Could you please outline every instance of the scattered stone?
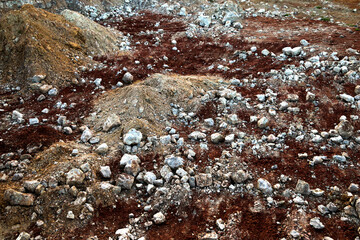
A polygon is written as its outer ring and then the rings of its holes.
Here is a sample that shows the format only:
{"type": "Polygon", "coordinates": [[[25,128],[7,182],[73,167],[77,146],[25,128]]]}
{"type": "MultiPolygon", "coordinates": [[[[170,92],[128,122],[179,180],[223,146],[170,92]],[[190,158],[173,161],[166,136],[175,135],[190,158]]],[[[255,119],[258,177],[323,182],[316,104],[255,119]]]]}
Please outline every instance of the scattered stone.
{"type": "Polygon", "coordinates": [[[189,136],[188,135],[189,139],[197,140],[201,140],[206,138],[206,134],[198,131],[196,131],[192,132],[189,136]]]}
{"type": "Polygon", "coordinates": [[[223,135],[219,133],[213,133],[211,136],[211,141],[216,144],[217,144],[224,141],[225,139],[223,135]]]}
{"type": "Polygon", "coordinates": [[[67,215],[67,219],[71,219],[71,220],[75,219],[75,216],[73,212],[72,211],[68,211],[67,215]]]}
{"type": "Polygon", "coordinates": [[[131,84],[133,82],[134,78],[132,74],[128,72],[126,72],[123,77],[122,80],[123,82],[127,84],[131,84]]]}
{"type": "Polygon", "coordinates": [[[4,193],[4,199],[9,202],[10,205],[30,206],[34,205],[35,197],[34,195],[26,193],[22,193],[14,190],[12,189],[6,189],[4,193]]]}
{"type": "Polygon", "coordinates": [[[183,158],[174,156],[170,156],[165,159],[165,164],[167,164],[171,169],[175,170],[180,167],[183,166],[184,162],[183,158]]]}
{"type": "Polygon", "coordinates": [[[263,129],[267,127],[268,125],[269,120],[265,117],[262,117],[257,123],[258,127],[263,129]]]}
{"type": "Polygon", "coordinates": [[[125,134],[123,140],[124,138],[124,143],[128,145],[136,145],[140,143],[142,139],[143,136],[141,132],[133,128],[134,129],[130,129],[128,133],[125,134]]]}
{"type": "Polygon", "coordinates": [[[100,169],[101,176],[104,178],[110,178],[111,176],[111,171],[109,166],[101,166],[100,169]]]}
{"type": "Polygon", "coordinates": [[[85,178],[85,175],[80,169],[76,168],[72,168],[66,175],[66,184],[70,185],[71,186],[73,185],[78,186],[82,184],[85,178]]]}
{"type": "Polygon", "coordinates": [[[25,232],[21,232],[16,239],[17,240],[30,240],[31,236],[29,233],[25,232]]]}
{"type": "Polygon", "coordinates": [[[157,212],[159,213],[154,214],[153,219],[154,223],[157,224],[161,224],[165,222],[166,220],[166,219],[163,213],[161,212],[157,212]]]}
{"type": "Polygon", "coordinates": [[[132,187],[134,183],[134,179],[135,180],[134,176],[124,173],[123,173],[119,175],[116,181],[116,185],[121,187],[121,188],[130,190],[132,187]]]}
{"type": "Polygon", "coordinates": [[[121,122],[119,116],[118,116],[115,114],[111,114],[106,120],[103,125],[103,131],[107,132],[111,130],[116,127],[120,126],[121,122]]]}
{"type": "Polygon", "coordinates": [[[354,128],[349,121],[345,120],[341,121],[335,128],[336,129],[342,138],[346,139],[350,138],[353,134],[354,128]]]}
{"type": "Polygon", "coordinates": [[[310,192],[310,187],[308,183],[302,180],[298,180],[295,190],[296,192],[301,194],[304,195],[308,195],[312,192],[310,192]]]}
{"type": "Polygon", "coordinates": [[[310,221],[310,224],[313,228],[318,229],[324,229],[325,227],[322,222],[321,222],[319,217],[314,217],[316,218],[312,218],[310,221]]]}
{"type": "Polygon", "coordinates": [[[196,183],[197,186],[200,187],[207,187],[212,185],[212,178],[211,174],[200,173],[200,174],[195,175],[196,183]]]}
{"type": "Polygon", "coordinates": [[[260,178],[259,180],[258,178],[257,184],[257,188],[262,191],[265,195],[269,195],[272,194],[273,190],[271,185],[266,179],[260,178]]]}
{"type": "Polygon", "coordinates": [[[106,143],[102,143],[104,144],[99,145],[95,151],[97,152],[95,153],[102,154],[106,154],[108,152],[109,148],[107,144],[106,143]]]}

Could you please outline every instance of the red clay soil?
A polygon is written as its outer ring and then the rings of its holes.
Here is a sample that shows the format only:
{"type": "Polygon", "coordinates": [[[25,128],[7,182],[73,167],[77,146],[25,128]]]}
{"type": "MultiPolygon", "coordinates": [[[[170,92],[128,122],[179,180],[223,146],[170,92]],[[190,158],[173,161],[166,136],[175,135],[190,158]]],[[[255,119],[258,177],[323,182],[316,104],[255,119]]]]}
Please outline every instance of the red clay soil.
{"type": "MultiPolygon", "coordinates": [[[[57,142],[61,139],[71,139],[75,136],[66,135],[56,130],[52,127],[45,125],[40,125],[38,126],[33,126],[22,128],[16,130],[12,130],[10,135],[5,133],[1,131],[0,136],[2,136],[3,141],[0,142],[0,154],[4,153],[21,151],[19,152],[23,154],[26,153],[35,153],[27,150],[34,147],[39,147],[35,152],[42,150],[44,147],[48,147],[53,143],[57,142]]],[[[17,159],[20,155],[15,155],[13,159],[17,159]]]]}
{"type": "Polygon", "coordinates": [[[286,216],[286,210],[282,209],[267,209],[266,212],[256,213],[250,211],[250,207],[253,206],[254,200],[248,197],[242,197],[239,195],[233,195],[222,193],[223,197],[218,194],[210,194],[197,192],[188,200],[188,204],[184,204],[179,206],[173,207],[169,209],[166,222],[159,226],[154,226],[147,232],[147,239],[151,240],[160,239],[179,239],[180,235],[183,240],[198,239],[197,234],[206,232],[206,228],[212,227],[216,227],[215,222],[218,218],[222,218],[226,222],[233,213],[239,213],[238,221],[236,225],[231,227],[230,233],[224,233],[218,232],[220,235],[220,239],[278,239],[283,235],[281,232],[281,225],[276,224],[277,221],[282,222],[286,216]],[[220,201],[218,206],[218,201],[220,201]]]}
{"type": "Polygon", "coordinates": [[[257,41],[272,43],[276,45],[283,42],[287,42],[289,46],[295,45],[298,46],[301,39],[306,39],[312,44],[320,45],[324,47],[331,47],[333,51],[339,51],[339,53],[344,53],[346,49],[351,48],[360,50],[360,32],[355,30],[355,28],[347,28],[339,26],[338,25],[322,21],[301,19],[288,19],[284,20],[264,17],[258,17],[254,18],[248,18],[243,21],[244,29],[242,29],[242,35],[247,36],[258,36],[257,41]],[[305,31],[305,27],[310,30],[305,31]],[[265,37],[266,37],[262,39],[259,37],[265,37]],[[300,34],[293,34],[298,33],[300,34]]]}
{"type": "MultiPolygon", "coordinates": [[[[132,213],[137,217],[140,213],[142,209],[138,207],[138,202],[132,199],[128,199],[126,200],[122,200],[117,202],[115,208],[114,206],[104,207],[101,206],[97,207],[94,213],[94,217],[88,223],[88,224],[80,228],[75,228],[70,230],[68,229],[65,230],[69,232],[66,235],[66,239],[71,239],[75,240],[80,239],[86,239],[89,237],[96,236],[100,239],[109,239],[109,237],[114,237],[116,230],[126,227],[129,222],[129,214],[132,213]]],[[[60,236],[48,236],[47,239],[52,240],[57,240],[64,239],[60,236]]]]}

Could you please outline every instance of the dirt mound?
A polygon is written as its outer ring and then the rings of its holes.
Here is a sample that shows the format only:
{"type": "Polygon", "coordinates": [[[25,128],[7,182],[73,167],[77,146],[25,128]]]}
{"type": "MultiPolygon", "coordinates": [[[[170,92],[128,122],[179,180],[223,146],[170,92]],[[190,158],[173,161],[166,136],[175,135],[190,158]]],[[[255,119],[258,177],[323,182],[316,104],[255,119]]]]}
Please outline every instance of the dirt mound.
{"type": "Polygon", "coordinates": [[[67,9],[63,11],[62,10],[61,14],[67,20],[82,30],[84,35],[87,40],[87,45],[89,50],[95,55],[103,55],[118,50],[117,44],[117,40],[120,35],[118,31],[118,35],[112,32],[108,29],[98,24],[79,13],[67,9]]]}
{"type": "Polygon", "coordinates": [[[164,129],[166,125],[165,119],[172,115],[169,103],[177,104],[187,110],[196,112],[200,105],[200,100],[195,96],[199,96],[200,92],[208,90],[216,86],[216,82],[221,79],[217,77],[195,76],[165,75],[159,74],[155,74],[142,82],[131,85],[108,92],[95,103],[94,109],[98,114],[88,118],[88,123],[96,130],[102,130],[103,124],[110,115],[115,114],[121,119],[121,127],[112,134],[105,134],[102,138],[108,142],[114,140],[119,141],[117,137],[131,128],[141,129],[143,133],[150,136],[155,135],[160,135],[164,129]]]}
{"type": "MultiPolygon", "coordinates": [[[[68,84],[72,79],[77,67],[85,63],[85,56],[91,52],[102,53],[110,49],[114,50],[117,46],[113,43],[102,50],[103,44],[96,44],[96,42],[103,40],[99,37],[83,30],[70,23],[62,16],[50,13],[40,9],[37,9],[30,5],[25,5],[22,9],[10,12],[3,16],[0,22],[0,61],[1,83],[6,84],[12,87],[19,87],[25,91],[31,83],[41,81],[45,82],[54,86],[62,87],[68,84]],[[95,48],[101,48],[95,52],[95,48]]],[[[106,38],[115,41],[113,35],[106,37],[110,33],[107,31],[101,31],[96,25],[96,29],[100,31],[98,34],[102,35],[106,38]]],[[[89,21],[87,26],[92,25],[89,21]]]]}

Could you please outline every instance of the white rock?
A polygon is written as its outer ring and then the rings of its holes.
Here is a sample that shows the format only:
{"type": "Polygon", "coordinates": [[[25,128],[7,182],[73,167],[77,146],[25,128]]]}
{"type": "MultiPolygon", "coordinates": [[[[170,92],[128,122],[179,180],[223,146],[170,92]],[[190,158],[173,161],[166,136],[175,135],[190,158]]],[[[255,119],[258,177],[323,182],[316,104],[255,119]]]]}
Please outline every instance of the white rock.
{"type": "Polygon", "coordinates": [[[257,184],[257,188],[263,192],[263,193],[268,195],[272,193],[273,191],[271,184],[265,179],[261,178],[259,180],[258,178],[257,184]]]}
{"type": "Polygon", "coordinates": [[[257,124],[259,128],[266,128],[268,124],[269,120],[265,117],[263,117],[259,120],[258,120],[257,124]]]}
{"type": "Polygon", "coordinates": [[[100,154],[104,154],[108,152],[109,148],[107,144],[106,143],[102,143],[104,144],[99,145],[96,150],[96,153],[100,154]]]}
{"type": "Polygon", "coordinates": [[[310,221],[310,225],[316,229],[321,229],[325,228],[325,227],[322,222],[321,222],[319,217],[314,217],[316,218],[312,218],[310,221]]]}
{"type": "Polygon", "coordinates": [[[261,53],[265,56],[268,56],[270,53],[267,49],[264,49],[264,51],[263,49],[261,53]]]}
{"type": "Polygon", "coordinates": [[[210,26],[211,22],[211,17],[202,15],[201,14],[198,18],[198,21],[200,26],[208,28],[210,26]]]}
{"type": "Polygon", "coordinates": [[[353,103],[355,99],[351,95],[345,94],[340,94],[340,98],[345,101],[351,103],[353,103]]]}
{"type": "Polygon", "coordinates": [[[128,72],[126,72],[123,77],[122,80],[124,83],[129,84],[133,82],[134,78],[132,74],[128,72]]]}
{"type": "Polygon", "coordinates": [[[103,178],[110,178],[111,176],[111,171],[109,166],[101,166],[100,168],[100,172],[103,178]]]}
{"type": "Polygon", "coordinates": [[[160,224],[165,222],[166,220],[166,219],[163,213],[161,212],[159,212],[155,214],[154,213],[153,220],[155,224],[160,224]]]}
{"type": "Polygon", "coordinates": [[[83,132],[80,139],[81,139],[82,142],[87,143],[92,137],[92,133],[89,128],[86,128],[83,132]]]}
{"type": "Polygon", "coordinates": [[[67,215],[67,219],[75,219],[75,216],[73,212],[72,211],[68,211],[67,215]]]}
{"type": "Polygon", "coordinates": [[[141,132],[133,128],[134,129],[130,129],[129,132],[124,135],[124,143],[128,145],[135,145],[140,143],[142,139],[143,136],[141,132]]]}

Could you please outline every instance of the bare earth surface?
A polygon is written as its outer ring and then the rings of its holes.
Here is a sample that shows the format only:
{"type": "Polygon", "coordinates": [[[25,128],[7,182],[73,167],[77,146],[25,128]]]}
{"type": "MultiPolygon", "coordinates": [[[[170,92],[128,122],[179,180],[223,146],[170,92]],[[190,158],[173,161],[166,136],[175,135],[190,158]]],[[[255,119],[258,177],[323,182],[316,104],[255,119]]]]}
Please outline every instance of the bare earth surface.
{"type": "MultiPolygon", "coordinates": [[[[7,12],[0,20],[1,85],[0,90],[0,239],[135,239],[140,240],[167,239],[360,239],[360,162],[360,60],[359,1],[269,1],[265,2],[255,1],[221,2],[214,1],[174,2],[131,1],[117,5],[106,12],[91,8],[77,9],[94,21],[67,9],[61,16],[26,5],[19,10],[7,12]],[[18,23],[16,29],[9,22],[18,23]]],[[[60,12],[63,6],[51,11],[60,12]]]]}

